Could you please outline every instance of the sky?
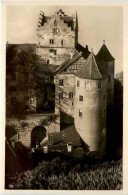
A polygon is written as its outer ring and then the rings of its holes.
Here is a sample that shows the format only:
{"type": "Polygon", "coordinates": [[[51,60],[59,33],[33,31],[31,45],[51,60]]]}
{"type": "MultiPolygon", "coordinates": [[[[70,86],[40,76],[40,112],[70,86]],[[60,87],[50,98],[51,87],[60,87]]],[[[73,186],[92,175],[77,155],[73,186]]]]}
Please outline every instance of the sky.
{"type": "Polygon", "coordinates": [[[37,32],[36,32],[39,15],[40,11],[43,11],[46,16],[50,16],[57,10],[62,9],[66,15],[70,15],[77,13],[78,17],[79,35],[78,40],[81,45],[84,46],[88,45],[89,50],[93,49],[93,53],[97,54],[103,43],[103,40],[105,40],[105,43],[113,57],[115,58],[115,73],[121,72],[123,68],[123,8],[119,6],[84,6],[86,5],[81,6],[77,5],[77,6],[38,6],[23,6],[7,6],[6,19],[6,40],[10,43],[36,43],[36,36],[37,32]]]}

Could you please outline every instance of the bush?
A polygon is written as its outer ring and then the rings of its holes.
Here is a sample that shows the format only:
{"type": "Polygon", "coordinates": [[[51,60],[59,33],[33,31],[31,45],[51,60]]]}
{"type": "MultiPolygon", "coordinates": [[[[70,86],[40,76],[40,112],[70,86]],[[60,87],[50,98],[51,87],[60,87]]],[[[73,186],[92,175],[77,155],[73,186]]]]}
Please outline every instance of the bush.
{"type": "Polygon", "coordinates": [[[57,157],[50,161],[43,160],[37,167],[36,166],[33,170],[24,172],[19,174],[15,176],[15,182],[9,184],[10,187],[14,189],[30,189],[61,190],[121,190],[122,188],[122,162],[113,162],[115,161],[110,162],[106,162],[99,164],[89,164],[78,162],[71,160],[66,161],[61,159],[60,157],[57,157]]]}

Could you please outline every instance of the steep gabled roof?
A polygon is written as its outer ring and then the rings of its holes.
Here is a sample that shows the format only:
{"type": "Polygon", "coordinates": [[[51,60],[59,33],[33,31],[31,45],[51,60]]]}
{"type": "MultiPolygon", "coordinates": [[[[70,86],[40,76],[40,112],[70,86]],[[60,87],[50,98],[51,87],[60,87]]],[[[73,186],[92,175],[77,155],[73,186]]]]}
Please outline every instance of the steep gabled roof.
{"type": "Polygon", "coordinates": [[[80,146],[82,144],[81,141],[80,137],[77,131],[76,130],[75,126],[74,125],[70,125],[72,126],[67,127],[64,129],[63,129],[59,132],[55,133],[51,133],[49,134],[49,138],[52,138],[53,140],[53,145],[58,145],[67,144],[68,142],[72,142],[73,146],[80,146]]]}
{"type": "Polygon", "coordinates": [[[71,58],[66,59],[61,65],[62,66],[60,66],[53,72],[56,74],[60,73],[61,72],[65,69],[69,67],[77,60],[82,56],[82,58],[83,56],[86,60],[88,56],[89,56],[90,52],[88,49],[87,45],[85,49],[82,45],[81,46],[78,42],[76,46],[75,50],[76,48],[76,52],[71,60],[71,58]]]}
{"type": "Polygon", "coordinates": [[[88,51],[88,47],[87,44],[85,48],[81,45],[78,43],[77,42],[76,49],[78,52],[82,52],[82,56],[86,59],[87,59],[90,53],[89,49],[88,51]]]}
{"type": "Polygon", "coordinates": [[[103,61],[102,62],[97,60],[96,56],[93,53],[93,51],[89,56],[87,60],[81,68],[76,74],[77,77],[85,79],[92,79],[90,80],[101,79],[107,77],[107,70],[103,61]]]}
{"type": "Polygon", "coordinates": [[[109,51],[105,44],[103,44],[101,48],[97,54],[97,57],[102,60],[106,61],[104,62],[109,62],[115,60],[109,51]]]}
{"type": "Polygon", "coordinates": [[[83,55],[78,52],[76,52],[74,56],[71,58],[69,58],[62,63],[60,67],[59,65],[59,69],[58,67],[54,73],[57,74],[61,72],[65,69],[69,67],[71,65],[78,59],[83,55]]]}

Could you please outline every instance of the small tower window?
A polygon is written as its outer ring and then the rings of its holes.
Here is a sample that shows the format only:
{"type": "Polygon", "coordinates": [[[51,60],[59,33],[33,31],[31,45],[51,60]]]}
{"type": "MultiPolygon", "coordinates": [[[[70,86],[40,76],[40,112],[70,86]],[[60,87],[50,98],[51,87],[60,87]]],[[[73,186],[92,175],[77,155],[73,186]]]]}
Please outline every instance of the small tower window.
{"type": "Polygon", "coordinates": [[[91,88],[91,84],[88,82],[86,82],[85,85],[85,89],[90,90],[91,88]]]}
{"type": "Polygon", "coordinates": [[[62,86],[64,85],[64,80],[62,79],[59,80],[59,85],[62,86]]]}
{"type": "Polygon", "coordinates": [[[81,118],[83,114],[81,110],[79,108],[79,115],[81,118]]]}
{"type": "Polygon", "coordinates": [[[59,99],[63,99],[63,93],[61,93],[63,92],[59,93],[59,99]]]}
{"type": "Polygon", "coordinates": [[[83,96],[80,95],[79,97],[79,101],[83,101],[83,96]]]}
{"type": "Polygon", "coordinates": [[[47,64],[49,64],[49,60],[47,60],[47,64]]]}
{"type": "Polygon", "coordinates": [[[101,89],[101,82],[99,80],[97,83],[97,88],[100,89],[101,89]]]}
{"type": "Polygon", "coordinates": [[[69,92],[69,99],[72,99],[73,97],[73,92],[69,92]]]}
{"type": "Polygon", "coordinates": [[[61,40],[61,45],[64,45],[64,40],[61,40]]]}
{"type": "Polygon", "coordinates": [[[80,81],[77,81],[77,87],[80,87],[80,81]]]}

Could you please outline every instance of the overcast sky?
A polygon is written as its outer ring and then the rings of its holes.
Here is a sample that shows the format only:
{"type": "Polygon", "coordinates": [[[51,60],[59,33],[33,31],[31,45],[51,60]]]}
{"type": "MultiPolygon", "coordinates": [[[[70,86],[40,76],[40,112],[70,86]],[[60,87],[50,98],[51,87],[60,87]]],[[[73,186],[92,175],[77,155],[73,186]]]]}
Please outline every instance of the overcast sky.
{"type": "Polygon", "coordinates": [[[85,6],[7,6],[6,40],[10,43],[35,43],[36,39],[36,32],[37,26],[40,10],[42,10],[45,15],[49,16],[53,14],[56,10],[61,9],[68,15],[72,15],[77,11],[78,18],[79,32],[79,43],[84,46],[88,45],[90,51],[92,47],[94,52],[96,55],[102,45],[104,40],[110,52],[115,59],[115,73],[122,71],[123,57],[123,7],[117,7],[85,6]]]}

